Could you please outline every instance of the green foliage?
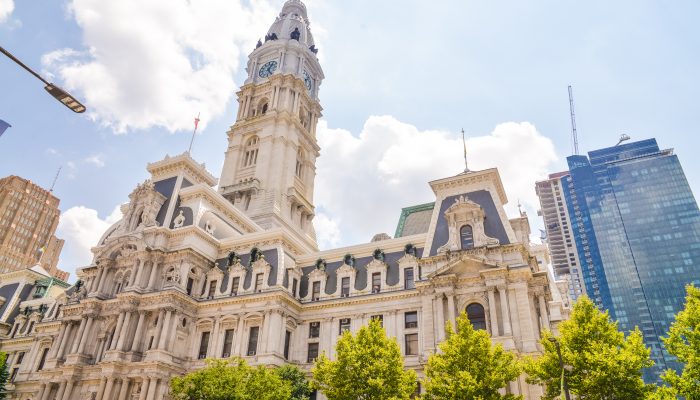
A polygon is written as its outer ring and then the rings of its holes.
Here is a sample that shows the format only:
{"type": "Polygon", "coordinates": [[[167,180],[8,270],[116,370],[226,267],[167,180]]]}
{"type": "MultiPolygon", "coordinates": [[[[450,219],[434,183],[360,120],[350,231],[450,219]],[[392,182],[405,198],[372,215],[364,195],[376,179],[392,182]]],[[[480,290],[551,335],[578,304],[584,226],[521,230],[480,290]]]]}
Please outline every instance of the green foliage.
{"type": "Polygon", "coordinates": [[[284,365],[275,369],[275,371],[279,377],[290,384],[291,388],[291,395],[290,400],[308,400],[312,391],[308,381],[307,381],[305,373],[297,367],[292,365],[284,365]]]}
{"type": "Polygon", "coordinates": [[[512,400],[523,398],[510,394],[502,395],[498,391],[519,376],[522,370],[520,362],[510,353],[504,350],[500,344],[493,346],[487,332],[483,330],[474,330],[466,315],[462,313],[457,319],[457,333],[453,331],[451,324],[446,325],[447,339],[439,345],[440,352],[430,356],[426,369],[425,390],[424,400],[470,399],[493,400],[505,399],[512,400]]]}
{"type": "MultiPolygon", "coordinates": [[[[601,313],[588,298],[582,297],[575,303],[570,319],[559,326],[561,351],[564,364],[570,366],[571,370],[566,372],[567,379],[572,395],[589,400],[618,399],[641,399],[650,394],[654,387],[643,383],[642,376],[642,369],[654,365],[649,356],[651,351],[643,345],[642,334],[637,328],[626,337],[617,328],[617,323],[610,320],[608,313],[601,313]]],[[[526,367],[530,382],[545,385],[545,392],[543,399],[556,399],[560,394],[560,384],[561,370],[555,345],[550,340],[552,333],[544,330],[541,342],[545,353],[540,357],[530,361],[526,367]]]]}
{"type": "Polygon", "coordinates": [[[700,290],[690,284],[687,288],[686,303],[684,309],[678,313],[668,333],[668,337],[662,339],[668,352],[676,357],[678,361],[685,364],[681,375],[670,369],[663,374],[662,378],[683,397],[687,400],[695,400],[700,399],[700,290]]]}
{"type": "Polygon", "coordinates": [[[291,395],[291,385],[280,377],[274,370],[262,366],[250,367],[241,359],[234,358],[227,360],[206,360],[207,366],[202,369],[171,380],[171,389],[170,393],[173,399],[188,400],[289,400],[291,395]]]}
{"type": "Polygon", "coordinates": [[[6,385],[9,379],[9,372],[7,362],[8,354],[5,352],[0,352],[0,400],[5,400],[8,393],[6,389],[6,385]]]}
{"type": "Polygon", "coordinates": [[[389,399],[396,400],[409,399],[417,386],[415,370],[404,370],[403,361],[399,346],[395,339],[389,339],[379,321],[373,320],[367,326],[363,326],[355,336],[346,331],[338,341],[336,347],[336,361],[331,361],[324,353],[317,359],[312,371],[313,375],[312,385],[320,390],[331,400],[352,400],[363,399],[382,400],[389,399]]]}

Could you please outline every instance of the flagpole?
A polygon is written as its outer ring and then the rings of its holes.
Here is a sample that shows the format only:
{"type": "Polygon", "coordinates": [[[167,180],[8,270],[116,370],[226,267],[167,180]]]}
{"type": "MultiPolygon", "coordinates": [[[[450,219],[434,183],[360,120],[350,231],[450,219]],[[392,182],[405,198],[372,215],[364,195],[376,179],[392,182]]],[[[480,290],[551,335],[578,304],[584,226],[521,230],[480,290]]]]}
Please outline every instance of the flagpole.
{"type": "Polygon", "coordinates": [[[467,153],[465,137],[465,133],[463,128],[462,127],[461,134],[462,132],[462,137],[464,152],[464,156],[465,168],[464,173],[470,172],[470,171],[468,167],[467,157],[467,153]]]}
{"type": "Polygon", "coordinates": [[[189,154],[191,153],[191,149],[193,145],[194,140],[196,133],[199,121],[200,121],[199,116],[200,118],[200,113],[197,114],[199,115],[195,118],[194,123],[194,128],[193,133],[189,147],[187,153],[189,154]]]}

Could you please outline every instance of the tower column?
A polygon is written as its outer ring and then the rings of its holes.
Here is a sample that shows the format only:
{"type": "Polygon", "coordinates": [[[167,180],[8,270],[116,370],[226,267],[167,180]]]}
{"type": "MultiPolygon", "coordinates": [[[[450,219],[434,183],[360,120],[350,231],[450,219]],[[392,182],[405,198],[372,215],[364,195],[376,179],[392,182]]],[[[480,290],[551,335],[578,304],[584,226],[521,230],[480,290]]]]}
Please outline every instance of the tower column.
{"type": "Polygon", "coordinates": [[[550,325],[548,317],[547,310],[545,295],[546,294],[542,293],[538,295],[538,299],[540,312],[541,323],[543,324],[542,329],[550,329],[550,325]]]}
{"type": "Polygon", "coordinates": [[[107,381],[105,388],[104,394],[101,400],[110,400],[112,396],[112,391],[115,377],[109,377],[108,376],[107,381]]]}
{"type": "Polygon", "coordinates": [[[102,399],[102,397],[104,393],[107,381],[107,378],[103,377],[102,377],[100,381],[100,386],[99,384],[98,390],[96,394],[96,399],[102,399]]]}
{"type": "Polygon", "coordinates": [[[59,358],[63,357],[64,352],[73,326],[72,321],[69,321],[66,325],[65,334],[64,334],[57,353],[56,357],[59,358]]]}
{"type": "Polygon", "coordinates": [[[125,341],[127,336],[130,325],[130,321],[132,312],[126,311],[124,314],[124,318],[121,331],[119,334],[119,337],[116,349],[120,351],[124,350],[125,341]]]}
{"type": "Polygon", "coordinates": [[[448,317],[449,317],[452,328],[454,331],[456,328],[456,317],[455,310],[454,293],[450,293],[447,295],[448,311],[448,317]]]}
{"type": "Polygon", "coordinates": [[[130,379],[126,377],[122,379],[119,392],[118,399],[119,400],[126,400],[127,392],[129,387],[130,379]]]}
{"type": "Polygon", "coordinates": [[[498,288],[499,293],[501,302],[501,311],[503,322],[503,336],[512,336],[511,324],[506,291],[506,285],[499,285],[498,288]]]}
{"type": "Polygon", "coordinates": [[[131,347],[131,351],[139,351],[140,346],[144,327],[144,320],[146,315],[146,311],[139,311],[139,316],[133,342],[131,347]]]}
{"type": "Polygon", "coordinates": [[[154,289],[157,273],[158,268],[160,264],[154,261],[152,265],[152,269],[151,270],[147,287],[148,290],[152,290],[154,289]]]}
{"type": "Polygon", "coordinates": [[[87,321],[85,329],[82,334],[78,347],[78,353],[81,354],[83,353],[86,342],[92,328],[94,317],[90,315],[87,319],[87,321]]]}
{"type": "Polygon", "coordinates": [[[163,325],[163,322],[165,311],[164,309],[161,309],[157,318],[157,323],[155,331],[155,335],[153,339],[153,348],[157,348],[159,343],[162,329],[163,325]]]}
{"type": "Polygon", "coordinates": [[[70,400],[71,394],[73,390],[74,382],[72,379],[69,379],[66,384],[65,390],[62,397],[60,398],[63,400],[70,400]]]}
{"type": "Polygon", "coordinates": [[[157,345],[158,349],[164,350],[169,332],[165,331],[170,327],[170,323],[172,316],[174,312],[173,310],[165,310],[165,320],[161,327],[161,331],[159,341],[157,345]]]}
{"type": "Polygon", "coordinates": [[[76,353],[78,351],[79,343],[82,337],[82,335],[85,329],[86,322],[86,318],[82,318],[80,322],[77,334],[73,339],[70,354],[76,353]]]}
{"type": "Polygon", "coordinates": [[[158,378],[152,378],[151,377],[146,400],[155,400],[155,396],[156,390],[158,386],[158,378]]]}
{"type": "Polygon", "coordinates": [[[444,295],[440,294],[435,296],[434,300],[436,317],[437,333],[437,339],[436,337],[438,343],[444,340],[445,336],[444,306],[443,305],[443,296],[444,295]]]}
{"type": "Polygon", "coordinates": [[[50,358],[53,358],[57,356],[58,352],[59,349],[64,338],[67,326],[67,324],[62,324],[57,338],[56,339],[53,343],[51,351],[50,358]]]}
{"type": "Polygon", "coordinates": [[[144,377],[142,380],[140,391],[139,400],[145,400],[147,395],[149,384],[152,378],[144,377]]]}
{"type": "Polygon", "coordinates": [[[488,294],[489,310],[491,330],[491,336],[494,337],[499,336],[498,320],[497,315],[497,310],[495,300],[494,288],[489,286],[488,290],[488,294]]]}

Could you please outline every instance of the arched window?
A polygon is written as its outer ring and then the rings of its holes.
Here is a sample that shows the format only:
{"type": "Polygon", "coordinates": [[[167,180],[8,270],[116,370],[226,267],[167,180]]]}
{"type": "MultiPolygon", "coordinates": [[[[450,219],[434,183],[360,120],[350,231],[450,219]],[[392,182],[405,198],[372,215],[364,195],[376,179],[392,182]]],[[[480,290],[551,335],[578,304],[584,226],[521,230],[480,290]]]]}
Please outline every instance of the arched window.
{"type": "Polygon", "coordinates": [[[460,232],[461,249],[470,249],[474,247],[473,230],[470,225],[465,225],[461,227],[460,232]]]}
{"type": "Polygon", "coordinates": [[[304,154],[303,150],[300,148],[298,151],[297,155],[296,166],[296,175],[299,179],[303,179],[303,174],[304,154]]]}
{"type": "Polygon", "coordinates": [[[269,101],[265,98],[263,98],[258,104],[257,110],[257,114],[260,115],[265,115],[269,108],[269,101]]]}
{"type": "Polygon", "coordinates": [[[243,161],[243,167],[247,167],[256,165],[257,160],[258,150],[259,144],[259,140],[257,136],[253,136],[246,142],[243,161]]]}
{"type": "Polygon", "coordinates": [[[481,304],[477,303],[471,303],[466,308],[466,313],[468,318],[474,329],[479,330],[486,330],[486,321],[484,308],[481,304]]]}

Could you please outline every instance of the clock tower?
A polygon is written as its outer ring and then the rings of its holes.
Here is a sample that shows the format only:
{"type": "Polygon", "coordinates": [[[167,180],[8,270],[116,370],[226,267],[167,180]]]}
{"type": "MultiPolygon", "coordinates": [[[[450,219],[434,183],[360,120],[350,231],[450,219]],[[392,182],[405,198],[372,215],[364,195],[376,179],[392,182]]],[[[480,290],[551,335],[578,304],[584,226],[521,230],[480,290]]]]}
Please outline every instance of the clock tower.
{"type": "Polygon", "coordinates": [[[315,175],[315,162],[320,152],[316,137],[316,127],[322,108],[318,99],[318,90],[324,76],[317,57],[317,51],[309,26],[306,7],[300,0],[288,0],[263,40],[258,41],[256,48],[249,56],[247,67],[248,77],[237,94],[239,106],[236,121],[228,131],[228,145],[220,181],[221,194],[265,229],[285,228],[311,248],[316,249],[316,241],[312,221],[314,216],[313,195],[315,175]]]}

